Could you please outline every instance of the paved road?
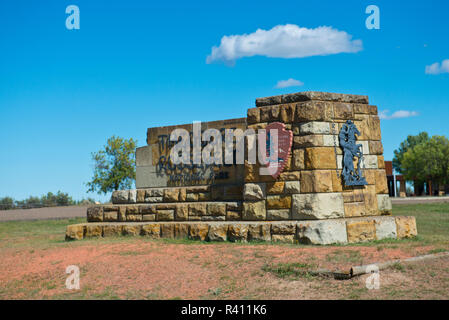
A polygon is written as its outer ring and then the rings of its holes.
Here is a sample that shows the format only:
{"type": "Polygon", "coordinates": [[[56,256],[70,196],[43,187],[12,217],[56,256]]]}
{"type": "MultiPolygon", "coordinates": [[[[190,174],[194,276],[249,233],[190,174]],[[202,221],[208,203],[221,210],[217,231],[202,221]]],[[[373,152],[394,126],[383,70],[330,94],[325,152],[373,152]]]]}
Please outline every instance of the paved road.
{"type": "Polygon", "coordinates": [[[29,220],[59,219],[63,219],[79,217],[86,217],[86,211],[88,206],[69,206],[65,207],[51,207],[43,208],[27,209],[5,210],[0,210],[0,221],[29,220]]]}
{"type": "Polygon", "coordinates": [[[435,196],[433,197],[417,197],[397,198],[391,198],[392,203],[395,204],[411,204],[432,203],[440,203],[449,202],[449,196],[435,196]]]}

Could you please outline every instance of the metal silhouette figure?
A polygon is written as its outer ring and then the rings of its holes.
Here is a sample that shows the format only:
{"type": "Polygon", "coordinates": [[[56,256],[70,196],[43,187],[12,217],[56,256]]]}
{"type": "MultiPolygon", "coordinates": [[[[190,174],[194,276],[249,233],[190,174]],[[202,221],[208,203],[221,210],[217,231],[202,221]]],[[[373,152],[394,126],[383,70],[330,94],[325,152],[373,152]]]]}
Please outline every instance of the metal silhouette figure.
{"type": "Polygon", "coordinates": [[[367,185],[367,181],[363,176],[361,168],[361,162],[363,158],[362,144],[356,144],[357,136],[355,135],[359,136],[360,132],[352,121],[348,120],[343,126],[339,134],[339,141],[340,145],[343,149],[343,166],[342,175],[344,179],[344,184],[347,186],[360,186],[367,185]],[[356,169],[354,166],[354,158],[358,158],[357,165],[356,169]]]}

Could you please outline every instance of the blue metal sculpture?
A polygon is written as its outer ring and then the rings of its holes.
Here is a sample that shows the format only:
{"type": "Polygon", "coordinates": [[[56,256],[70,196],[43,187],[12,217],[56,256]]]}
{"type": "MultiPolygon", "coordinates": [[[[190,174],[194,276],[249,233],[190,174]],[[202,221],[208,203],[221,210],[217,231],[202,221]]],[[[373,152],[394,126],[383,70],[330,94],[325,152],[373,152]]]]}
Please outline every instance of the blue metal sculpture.
{"type": "Polygon", "coordinates": [[[360,144],[356,144],[356,140],[360,133],[354,123],[349,119],[343,126],[339,134],[339,141],[340,145],[343,149],[343,166],[342,175],[344,179],[344,184],[347,186],[358,186],[367,185],[367,180],[363,177],[360,165],[363,158],[362,145],[360,144]],[[355,157],[358,158],[357,164],[357,168],[354,167],[354,161],[353,163],[355,157]]]}

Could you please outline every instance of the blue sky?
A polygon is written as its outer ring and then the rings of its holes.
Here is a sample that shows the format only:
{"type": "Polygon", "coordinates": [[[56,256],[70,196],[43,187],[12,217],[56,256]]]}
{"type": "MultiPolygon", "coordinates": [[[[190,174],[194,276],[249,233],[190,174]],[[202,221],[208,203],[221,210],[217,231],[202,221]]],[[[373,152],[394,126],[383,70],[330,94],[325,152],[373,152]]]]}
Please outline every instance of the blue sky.
{"type": "Polygon", "coordinates": [[[293,92],[310,90],[370,95],[370,102],[389,115],[401,110],[415,116],[382,120],[381,125],[386,159],[392,159],[393,151],[406,136],[425,130],[432,134],[449,135],[449,73],[426,74],[425,67],[449,59],[449,1],[241,1],[182,1],[160,2],[129,0],[125,1],[16,1],[0,2],[0,197],[8,195],[18,199],[59,190],[70,193],[77,199],[89,196],[105,200],[96,194],[86,194],[85,184],[92,175],[91,153],[101,148],[111,135],[137,139],[139,146],[145,145],[147,127],[242,117],[246,116],[246,108],[254,106],[254,98],[293,92]],[[357,52],[310,56],[301,58],[274,58],[261,55],[236,59],[233,65],[219,62],[205,63],[213,47],[218,47],[223,36],[251,34],[258,29],[269,30],[276,26],[295,25],[312,30],[324,25],[345,33],[354,40],[361,40],[363,49],[357,52]],[[80,30],[67,30],[65,8],[72,3],[80,8],[80,30]],[[372,3],[380,8],[380,30],[367,30],[365,8],[372,3]],[[304,84],[298,87],[276,88],[278,81],[292,78],[304,84]]]}

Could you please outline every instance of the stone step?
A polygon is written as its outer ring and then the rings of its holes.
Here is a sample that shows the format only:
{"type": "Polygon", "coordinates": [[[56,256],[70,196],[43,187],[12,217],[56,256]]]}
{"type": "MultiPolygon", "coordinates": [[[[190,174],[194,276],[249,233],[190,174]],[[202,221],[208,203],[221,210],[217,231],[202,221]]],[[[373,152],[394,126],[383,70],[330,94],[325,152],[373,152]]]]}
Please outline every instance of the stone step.
{"type": "Polygon", "coordinates": [[[166,203],[144,204],[126,204],[98,205],[87,208],[87,222],[128,222],[151,221],[230,221],[241,220],[242,202],[238,201],[204,201],[200,202],[166,203]]]}
{"type": "Polygon", "coordinates": [[[215,200],[222,201],[237,201],[242,200],[243,185],[228,184],[226,185],[213,185],[178,187],[160,187],[139,189],[123,190],[113,191],[111,199],[113,204],[124,204],[147,203],[178,203],[215,200]]]}
{"type": "Polygon", "coordinates": [[[353,243],[385,239],[390,238],[396,239],[413,237],[417,235],[415,217],[407,217],[403,216],[391,217],[378,217],[347,218],[323,220],[244,222],[246,221],[232,222],[206,221],[196,222],[191,221],[179,222],[116,222],[86,223],[67,226],[66,235],[66,240],[80,240],[86,238],[128,235],[149,237],[154,239],[165,238],[189,239],[207,241],[268,241],[290,243],[321,244],[319,245],[353,243]]]}

